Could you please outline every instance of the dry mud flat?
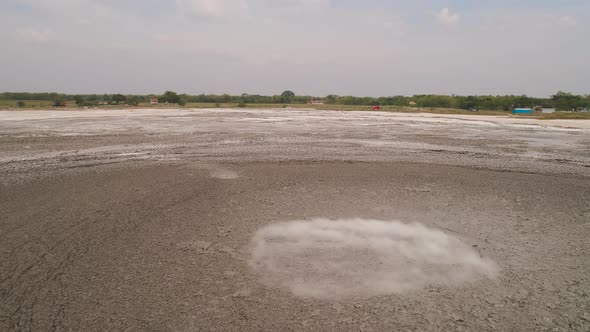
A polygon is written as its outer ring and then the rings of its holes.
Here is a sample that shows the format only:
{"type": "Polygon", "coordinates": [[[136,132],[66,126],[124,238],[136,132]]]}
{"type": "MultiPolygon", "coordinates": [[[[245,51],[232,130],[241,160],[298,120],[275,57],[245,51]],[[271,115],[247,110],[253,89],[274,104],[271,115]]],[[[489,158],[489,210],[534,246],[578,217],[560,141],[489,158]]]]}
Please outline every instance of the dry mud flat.
{"type": "Polygon", "coordinates": [[[590,160],[588,123],[572,121],[545,122],[506,118],[280,110],[137,110],[131,111],[48,112],[0,112],[0,330],[236,330],[467,331],[506,330],[588,331],[590,327],[590,160]]]}

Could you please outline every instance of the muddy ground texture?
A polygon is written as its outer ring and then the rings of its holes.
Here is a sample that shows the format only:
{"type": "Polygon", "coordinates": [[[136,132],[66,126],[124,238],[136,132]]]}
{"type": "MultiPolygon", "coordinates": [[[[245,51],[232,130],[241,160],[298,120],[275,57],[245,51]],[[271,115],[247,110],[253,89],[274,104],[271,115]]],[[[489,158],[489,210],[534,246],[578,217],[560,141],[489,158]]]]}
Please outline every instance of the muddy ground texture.
{"type": "MultiPolygon", "coordinates": [[[[0,111],[0,331],[11,330],[189,330],[478,331],[589,331],[590,327],[590,122],[565,120],[545,121],[504,117],[291,110],[214,110],[0,111]],[[285,250],[283,245],[308,244],[306,233],[267,240],[277,264],[260,269],[253,259],[254,241],[267,226],[298,220],[312,223],[322,217],[321,225],[353,220],[395,222],[398,230],[417,223],[461,242],[461,252],[478,254],[444,266],[445,278],[436,279],[441,264],[412,265],[412,260],[428,261],[410,254],[384,257],[371,254],[372,247],[346,247],[333,238],[313,242],[314,250],[285,250]],[[398,263],[414,275],[429,274],[418,287],[403,288],[384,284],[346,293],[372,271],[389,277],[398,263]],[[486,273],[453,283],[457,266],[479,264],[478,259],[486,262],[486,273]],[[279,282],[268,282],[273,273],[281,278],[279,282]],[[322,241],[336,250],[321,250],[322,241]],[[299,291],[293,284],[308,287],[299,291]]],[[[433,248],[414,234],[410,248],[433,248]]],[[[373,246],[362,233],[364,246],[373,246]]]]}

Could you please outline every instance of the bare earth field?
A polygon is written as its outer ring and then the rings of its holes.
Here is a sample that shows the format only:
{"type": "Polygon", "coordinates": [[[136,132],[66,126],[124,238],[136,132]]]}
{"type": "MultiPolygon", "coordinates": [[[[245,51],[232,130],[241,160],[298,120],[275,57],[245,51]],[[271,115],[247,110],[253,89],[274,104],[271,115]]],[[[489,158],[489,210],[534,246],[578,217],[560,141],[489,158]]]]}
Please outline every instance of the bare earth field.
{"type": "Polygon", "coordinates": [[[31,330],[284,331],[590,331],[590,120],[560,120],[544,121],[509,117],[294,110],[172,110],[0,111],[0,331],[31,330]]]}

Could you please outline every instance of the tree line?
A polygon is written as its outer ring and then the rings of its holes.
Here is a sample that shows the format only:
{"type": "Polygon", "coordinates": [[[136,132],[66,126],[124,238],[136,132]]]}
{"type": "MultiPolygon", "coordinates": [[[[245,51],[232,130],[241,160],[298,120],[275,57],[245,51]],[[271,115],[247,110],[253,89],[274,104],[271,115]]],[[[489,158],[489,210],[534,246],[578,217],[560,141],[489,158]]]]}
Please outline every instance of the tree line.
{"type": "Polygon", "coordinates": [[[297,95],[291,91],[287,90],[280,94],[269,96],[253,94],[232,95],[226,94],[202,94],[196,95],[180,94],[170,91],[160,95],[88,94],[31,93],[26,92],[20,93],[6,92],[0,94],[0,100],[14,100],[22,102],[26,101],[49,100],[53,101],[54,106],[65,106],[67,102],[73,102],[81,106],[110,105],[129,105],[133,106],[148,102],[152,99],[158,99],[159,103],[179,104],[183,106],[187,103],[212,103],[221,104],[234,103],[242,105],[249,104],[305,104],[311,101],[320,101],[327,104],[370,106],[374,105],[391,106],[413,106],[421,108],[448,108],[510,111],[516,107],[536,107],[555,108],[562,111],[573,111],[585,108],[590,108],[590,95],[577,95],[565,92],[559,92],[549,98],[539,98],[522,95],[487,96],[427,95],[376,97],[362,97],[330,95],[323,97],[297,95]]]}

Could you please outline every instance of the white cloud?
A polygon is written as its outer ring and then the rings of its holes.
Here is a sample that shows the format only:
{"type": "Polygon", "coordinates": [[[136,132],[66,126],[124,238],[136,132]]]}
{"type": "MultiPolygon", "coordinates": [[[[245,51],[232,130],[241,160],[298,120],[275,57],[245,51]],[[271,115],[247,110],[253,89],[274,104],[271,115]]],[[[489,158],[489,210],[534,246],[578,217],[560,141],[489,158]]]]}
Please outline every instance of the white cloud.
{"type": "Polygon", "coordinates": [[[272,16],[278,13],[293,12],[305,12],[322,10],[330,7],[330,0],[284,0],[280,1],[272,0],[176,0],[177,8],[181,14],[188,17],[209,18],[234,17],[240,15],[254,16],[259,17],[272,16]]]}
{"type": "Polygon", "coordinates": [[[560,25],[561,24],[567,26],[573,26],[577,25],[577,21],[574,17],[570,16],[563,16],[559,18],[560,25]]]}
{"type": "Polygon", "coordinates": [[[39,30],[32,27],[26,27],[17,29],[15,34],[15,38],[20,41],[37,42],[47,42],[55,39],[55,34],[52,30],[46,29],[39,30]]]}
{"type": "Polygon", "coordinates": [[[169,34],[159,32],[152,34],[152,38],[156,41],[160,41],[165,42],[173,40],[175,40],[175,38],[169,34]]]}
{"type": "Polygon", "coordinates": [[[397,16],[398,17],[393,17],[386,19],[383,23],[383,28],[387,31],[400,35],[405,35],[407,32],[407,25],[406,23],[401,17],[397,16]]]}
{"type": "Polygon", "coordinates": [[[16,0],[20,3],[29,6],[33,8],[40,8],[44,9],[51,8],[66,8],[76,4],[81,1],[77,0],[16,0]]]}
{"type": "MultiPolygon", "coordinates": [[[[152,39],[157,42],[172,43],[180,43],[185,45],[196,40],[203,40],[203,36],[197,33],[185,31],[174,31],[172,32],[156,32],[151,35],[152,39]]],[[[197,45],[197,49],[201,50],[205,48],[201,45],[197,45]]]]}
{"type": "Polygon", "coordinates": [[[251,4],[269,8],[290,9],[296,9],[315,10],[328,8],[330,5],[330,0],[284,0],[280,1],[272,0],[250,0],[251,4]]]}
{"type": "Polygon", "coordinates": [[[116,12],[113,7],[104,3],[98,2],[97,2],[93,4],[93,9],[95,16],[100,17],[110,17],[114,16],[116,12]]]}
{"type": "Polygon", "coordinates": [[[94,22],[97,19],[129,18],[131,15],[124,16],[119,12],[119,8],[116,2],[111,0],[13,0],[18,2],[24,6],[43,14],[47,17],[59,18],[59,20],[67,20],[73,23],[81,25],[87,25],[94,22]]]}
{"type": "Polygon", "coordinates": [[[455,25],[459,22],[460,18],[459,14],[455,13],[453,13],[448,9],[450,8],[443,8],[442,10],[435,14],[436,21],[440,24],[449,26],[454,25],[455,25]]]}
{"type": "Polygon", "coordinates": [[[248,8],[248,3],[244,0],[177,0],[177,8],[184,16],[203,17],[215,17],[232,16],[248,8]]]}

